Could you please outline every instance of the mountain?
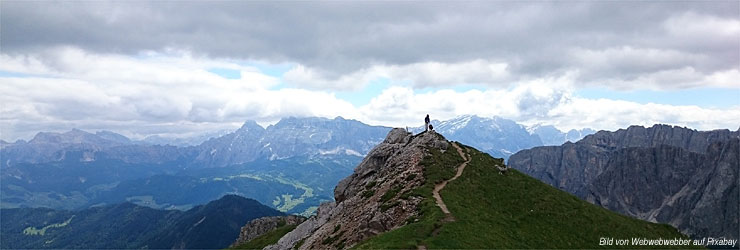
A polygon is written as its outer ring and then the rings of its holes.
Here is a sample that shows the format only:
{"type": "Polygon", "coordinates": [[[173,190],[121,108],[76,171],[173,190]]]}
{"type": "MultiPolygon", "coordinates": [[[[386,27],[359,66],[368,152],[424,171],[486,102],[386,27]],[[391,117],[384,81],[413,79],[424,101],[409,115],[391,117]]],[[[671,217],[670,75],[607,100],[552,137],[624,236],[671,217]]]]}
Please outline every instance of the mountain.
{"type": "Polygon", "coordinates": [[[141,144],[158,145],[168,145],[180,147],[196,146],[201,144],[206,141],[213,138],[217,138],[227,134],[231,132],[230,130],[220,130],[216,131],[211,131],[202,133],[197,135],[186,137],[172,137],[156,135],[147,136],[143,140],[136,142],[141,144]]]}
{"type": "Polygon", "coordinates": [[[516,171],[504,168],[503,160],[495,158],[474,148],[446,140],[441,134],[430,132],[413,135],[402,129],[393,129],[384,141],[371,150],[350,176],[342,180],[334,190],[335,201],[322,204],[317,213],[265,249],[338,249],[355,247],[360,249],[495,248],[596,248],[602,238],[627,239],[633,237],[660,239],[686,238],[670,226],[646,222],[615,213],[588,203],[516,171]]]}
{"type": "Polygon", "coordinates": [[[270,244],[269,241],[276,241],[277,235],[281,236],[288,232],[293,230],[297,225],[305,221],[307,218],[293,215],[289,215],[287,216],[276,216],[259,218],[251,221],[242,227],[238,239],[229,247],[233,248],[244,249],[260,249],[270,244]],[[249,242],[252,244],[245,244],[249,242]]]}
{"type": "MultiPolygon", "coordinates": [[[[437,132],[444,134],[452,140],[459,141],[470,145],[490,154],[495,157],[507,159],[510,155],[523,149],[528,149],[537,146],[543,146],[542,142],[538,136],[530,134],[525,127],[511,120],[498,117],[486,118],[473,115],[465,115],[450,120],[442,121],[435,120],[431,122],[437,132]]],[[[417,132],[424,131],[423,127],[413,128],[413,131],[417,132]]]]}
{"type": "Polygon", "coordinates": [[[283,159],[298,156],[337,154],[352,155],[361,157],[382,140],[384,135],[391,128],[376,126],[370,126],[355,120],[347,120],[341,117],[330,119],[314,117],[310,118],[299,118],[291,117],[282,119],[274,125],[269,126],[265,129],[253,121],[248,121],[239,129],[233,133],[207,141],[197,147],[198,154],[192,163],[210,167],[219,167],[250,162],[259,159],[283,159]]]}
{"type": "Polygon", "coordinates": [[[184,151],[172,146],[142,145],[134,143],[125,136],[107,131],[101,131],[94,134],[76,129],[64,133],[40,132],[31,140],[27,142],[23,141],[3,145],[0,149],[0,158],[4,159],[0,163],[0,168],[12,166],[25,163],[32,164],[56,162],[87,162],[113,160],[118,160],[127,163],[145,163],[179,165],[186,156],[184,151]]]}
{"type": "MultiPolygon", "coordinates": [[[[107,131],[101,131],[94,134],[77,129],[62,133],[40,132],[30,142],[1,143],[0,154],[3,160],[0,167],[12,166],[21,163],[46,163],[67,160],[68,154],[80,152],[82,156],[71,160],[83,162],[95,161],[99,159],[118,160],[128,163],[166,163],[180,167],[222,167],[241,164],[263,159],[284,159],[299,156],[328,155],[352,155],[361,157],[382,140],[384,135],[390,128],[367,125],[355,120],[347,120],[341,117],[330,119],[314,117],[304,118],[289,117],[282,119],[276,124],[265,129],[253,121],[248,121],[238,130],[219,137],[214,137],[196,146],[180,147],[168,145],[151,145],[145,142],[134,142],[122,135],[107,131]]],[[[149,141],[156,141],[153,137],[149,141]]]]}
{"type": "Polygon", "coordinates": [[[166,208],[187,209],[230,193],[245,195],[285,212],[300,214],[313,213],[320,202],[332,199],[332,190],[338,181],[351,173],[352,167],[356,165],[373,145],[382,140],[387,128],[371,126],[338,117],[334,119],[314,118],[287,118],[265,129],[254,122],[247,122],[237,131],[205,142],[199,146],[183,147],[148,145],[132,142],[121,135],[110,132],[90,133],[76,129],[65,133],[39,133],[33,140],[4,145],[0,152],[4,163],[0,175],[1,208],[28,207],[46,207],[60,209],[79,209],[91,206],[117,203],[128,201],[154,208],[166,208]]]}
{"type": "Polygon", "coordinates": [[[655,125],[649,128],[634,126],[613,132],[601,131],[574,143],[566,143],[561,146],[540,147],[521,151],[509,159],[510,166],[553,186],[593,203],[629,216],[655,222],[667,223],[694,237],[719,237],[738,238],[738,184],[740,165],[738,142],[740,137],[740,131],[719,130],[701,131],[665,125],[655,125]]]}
{"type": "Polygon", "coordinates": [[[551,125],[544,125],[538,124],[527,128],[527,129],[530,134],[537,135],[541,139],[544,146],[557,146],[561,145],[566,142],[575,142],[583,138],[588,135],[593,134],[597,131],[587,128],[578,130],[572,129],[566,132],[561,131],[551,125]]]}
{"type": "Polygon", "coordinates": [[[3,239],[0,243],[2,249],[41,248],[68,248],[98,249],[109,248],[202,249],[225,248],[239,236],[241,226],[258,217],[283,215],[282,213],[250,199],[230,195],[204,205],[195,207],[187,211],[171,210],[158,210],[127,203],[85,209],[76,211],[58,210],[43,208],[26,208],[2,209],[0,224],[3,239]]]}

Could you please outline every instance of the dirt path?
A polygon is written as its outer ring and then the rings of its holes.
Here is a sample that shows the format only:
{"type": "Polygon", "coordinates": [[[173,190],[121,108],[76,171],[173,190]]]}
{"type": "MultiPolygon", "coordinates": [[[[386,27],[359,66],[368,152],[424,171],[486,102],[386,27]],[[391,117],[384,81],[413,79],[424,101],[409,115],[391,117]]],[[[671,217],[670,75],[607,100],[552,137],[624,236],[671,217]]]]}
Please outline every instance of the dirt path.
{"type": "MultiPolygon", "coordinates": [[[[470,161],[470,156],[465,154],[462,149],[455,143],[451,143],[456,149],[458,153],[465,161],[457,167],[457,171],[454,177],[441,183],[435,185],[433,192],[433,197],[435,198],[437,206],[441,208],[446,217],[441,221],[446,222],[456,221],[455,219],[449,211],[445,204],[440,195],[440,191],[447,185],[447,183],[456,179],[461,176],[465,168],[470,161]]],[[[419,250],[425,250],[427,249],[426,245],[422,244],[416,247],[419,250]]],[[[438,235],[440,228],[436,228],[432,233],[432,235],[438,235]]]]}
{"type": "Polygon", "coordinates": [[[433,192],[433,197],[435,198],[437,206],[439,206],[443,212],[447,216],[446,220],[455,221],[445,204],[441,197],[439,192],[447,185],[447,183],[456,179],[462,174],[465,168],[470,161],[469,157],[464,154],[462,149],[455,143],[451,143],[455,147],[459,154],[465,161],[457,167],[456,175],[452,178],[436,185],[435,186],[433,192]]]}

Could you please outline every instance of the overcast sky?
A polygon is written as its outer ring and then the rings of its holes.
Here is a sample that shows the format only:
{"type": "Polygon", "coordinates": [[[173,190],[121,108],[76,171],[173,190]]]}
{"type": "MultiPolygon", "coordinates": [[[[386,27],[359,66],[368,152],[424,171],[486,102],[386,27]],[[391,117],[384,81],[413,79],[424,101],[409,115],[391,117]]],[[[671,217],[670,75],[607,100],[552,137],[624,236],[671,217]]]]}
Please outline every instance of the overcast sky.
{"type": "Polygon", "coordinates": [[[0,138],[5,140],[30,139],[37,131],[64,131],[74,128],[115,131],[137,139],[147,135],[186,136],[216,130],[237,128],[247,119],[267,125],[287,116],[342,116],[375,125],[418,126],[425,113],[442,120],[466,114],[505,117],[526,125],[551,124],[563,130],[585,127],[612,130],[633,125],[672,124],[703,130],[740,128],[740,1],[638,1],[432,2],[333,2],[151,1],[1,1],[0,12],[0,138]]]}

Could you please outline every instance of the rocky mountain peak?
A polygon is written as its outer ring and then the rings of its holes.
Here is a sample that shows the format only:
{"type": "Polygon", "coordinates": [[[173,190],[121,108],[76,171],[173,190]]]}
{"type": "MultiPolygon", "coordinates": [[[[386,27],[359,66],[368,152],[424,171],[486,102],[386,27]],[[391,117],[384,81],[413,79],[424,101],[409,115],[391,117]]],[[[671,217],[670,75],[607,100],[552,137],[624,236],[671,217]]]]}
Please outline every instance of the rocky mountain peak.
{"type": "Polygon", "coordinates": [[[93,134],[76,128],[64,133],[46,132],[40,132],[29,142],[35,144],[49,143],[58,144],[92,144],[100,146],[107,146],[111,144],[121,144],[115,141],[104,138],[99,135],[93,134]]]}
{"type": "Polygon", "coordinates": [[[127,137],[117,133],[105,130],[101,131],[99,131],[95,133],[95,135],[101,138],[123,144],[128,144],[133,142],[127,137]]]}
{"type": "Polygon", "coordinates": [[[255,131],[260,132],[265,130],[263,127],[256,123],[256,121],[252,120],[247,120],[238,130],[238,131],[245,132],[253,132],[255,131]]]}
{"type": "Polygon", "coordinates": [[[301,240],[300,249],[327,249],[349,247],[368,238],[404,225],[409,218],[416,215],[421,197],[403,195],[424,184],[423,166],[419,163],[434,148],[446,151],[450,146],[448,141],[441,135],[433,131],[413,135],[400,128],[395,128],[390,131],[382,143],[373,148],[355,169],[353,174],[339,182],[334,192],[335,202],[325,203],[319,208],[317,214],[280,239],[276,245],[269,246],[268,249],[291,249],[301,240]]]}

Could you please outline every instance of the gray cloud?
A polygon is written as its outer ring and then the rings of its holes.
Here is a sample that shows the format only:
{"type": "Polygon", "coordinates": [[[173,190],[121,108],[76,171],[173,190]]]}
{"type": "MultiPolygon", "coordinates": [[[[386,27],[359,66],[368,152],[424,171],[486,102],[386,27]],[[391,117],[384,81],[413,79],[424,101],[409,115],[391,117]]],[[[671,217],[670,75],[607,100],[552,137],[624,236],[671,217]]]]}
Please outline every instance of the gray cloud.
{"type": "Polygon", "coordinates": [[[3,53],[26,53],[56,45],[69,45],[101,53],[135,54],[146,50],[183,49],[211,57],[298,63],[312,69],[324,78],[333,79],[376,65],[406,65],[425,62],[462,63],[478,60],[506,63],[511,74],[522,77],[558,74],[570,70],[578,70],[582,73],[581,84],[592,84],[604,79],[631,80],[647,74],[690,67],[704,75],[735,69],[740,63],[740,30],[736,30],[739,2],[533,2],[521,3],[499,2],[320,2],[171,2],[165,1],[143,2],[26,2],[4,1],[0,10],[2,35],[0,43],[3,53]],[[639,51],[631,57],[617,57],[613,65],[590,61],[577,51],[605,55],[628,47],[639,51]],[[644,57],[641,51],[656,50],[666,58],[644,57]],[[713,26],[703,28],[689,27],[691,23],[713,26]],[[652,67],[643,67],[646,58],[652,67]],[[679,58],[676,62],[661,61],[679,58]]]}

